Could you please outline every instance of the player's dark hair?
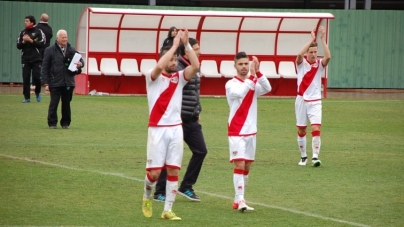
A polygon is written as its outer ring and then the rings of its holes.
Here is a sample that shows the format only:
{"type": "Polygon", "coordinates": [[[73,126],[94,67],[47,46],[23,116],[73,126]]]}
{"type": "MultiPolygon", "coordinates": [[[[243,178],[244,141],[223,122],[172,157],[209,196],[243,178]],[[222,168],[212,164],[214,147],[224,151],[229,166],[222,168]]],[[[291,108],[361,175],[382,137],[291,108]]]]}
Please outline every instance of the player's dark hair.
{"type": "Polygon", "coordinates": [[[169,38],[173,36],[171,34],[173,33],[171,32],[178,29],[174,26],[173,26],[169,29],[167,37],[169,38]]]}
{"type": "Polygon", "coordinates": [[[25,19],[29,19],[32,24],[33,22],[34,26],[36,24],[36,20],[34,16],[30,15],[29,15],[25,17],[25,19]]]}
{"type": "Polygon", "coordinates": [[[243,58],[248,58],[248,55],[244,52],[240,52],[236,54],[234,60],[235,62],[240,59],[243,58]]]}
{"type": "MultiPolygon", "coordinates": [[[[164,55],[170,50],[172,46],[165,46],[160,49],[159,59],[164,55]]],[[[175,55],[177,55],[176,51],[174,54],[175,55]]]]}
{"type": "MultiPolygon", "coordinates": [[[[179,52],[181,55],[185,55],[185,47],[183,43],[181,42],[180,46],[179,47],[179,52]]],[[[189,43],[191,46],[191,47],[195,45],[195,44],[199,44],[199,41],[193,38],[189,38],[189,43]]]]}

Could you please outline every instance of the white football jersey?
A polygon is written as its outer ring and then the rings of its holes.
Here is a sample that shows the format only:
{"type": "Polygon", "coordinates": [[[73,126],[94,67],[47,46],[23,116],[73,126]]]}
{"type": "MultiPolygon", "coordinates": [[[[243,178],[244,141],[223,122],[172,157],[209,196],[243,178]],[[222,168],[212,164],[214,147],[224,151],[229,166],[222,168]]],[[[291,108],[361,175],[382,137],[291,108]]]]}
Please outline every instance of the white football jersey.
{"type": "Polygon", "coordinates": [[[170,75],[164,74],[163,73],[156,79],[152,81],[151,74],[152,68],[146,75],[146,82],[147,94],[149,110],[149,126],[171,126],[178,125],[182,123],[181,117],[182,95],[182,90],[185,85],[188,81],[184,78],[184,71],[179,71],[170,75]]]}
{"type": "Polygon", "coordinates": [[[257,97],[265,94],[271,91],[271,86],[268,80],[265,76],[260,73],[256,73],[260,77],[257,79],[251,76],[243,81],[243,80],[237,77],[237,76],[227,82],[225,86],[226,88],[226,95],[229,107],[230,107],[230,114],[228,120],[228,136],[244,136],[253,135],[257,133],[257,97]]]}
{"type": "Polygon", "coordinates": [[[324,71],[324,67],[321,62],[323,60],[317,60],[311,64],[303,57],[303,61],[299,64],[297,64],[297,94],[303,97],[304,100],[308,101],[321,100],[321,78],[324,71]]]}

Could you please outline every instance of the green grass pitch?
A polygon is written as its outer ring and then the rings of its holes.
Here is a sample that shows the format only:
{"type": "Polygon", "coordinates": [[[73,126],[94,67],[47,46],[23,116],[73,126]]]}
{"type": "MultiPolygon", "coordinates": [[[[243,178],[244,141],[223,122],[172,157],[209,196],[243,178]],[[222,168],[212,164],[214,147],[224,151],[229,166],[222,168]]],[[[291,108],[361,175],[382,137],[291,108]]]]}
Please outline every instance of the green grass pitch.
{"type": "MultiPolygon", "coordinates": [[[[245,197],[249,205],[255,208],[254,212],[240,213],[231,208],[234,192],[232,180],[233,165],[229,163],[228,145],[226,130],[229,109],[225,98],[202,98],[203,111],[201,115],[201,122],[209,152],[206,158],[197,183],[194,187],[202,202],[192,202],[178,194],[173,210],[184,220],[177,223],[160,219],[163,203],[153,202],[154,213],[152,218],[143,217],[141,207],[145,169],[148,110],[146,97],[114,97],[74,96],[72,103],[72,121],[70,129],[49,130],[47,124],[47,111],[50,96],[43,96],[42,102],[21,103],[22,95],[0,94],[0,226],[215,226],[404,226],[404,100],[324,99],[320,158],[323,164],[318,168],[297,166],[300,156],[297,145],[293,98],[261,98],[258,104],[258,127],[256,160],[252,167],[245,197]]],[[[191,152],[186,145],[180,179],[187,167],[191,152]]],[[[307,137],[309,159],[311,156],[311,132],[307,137]]]]}

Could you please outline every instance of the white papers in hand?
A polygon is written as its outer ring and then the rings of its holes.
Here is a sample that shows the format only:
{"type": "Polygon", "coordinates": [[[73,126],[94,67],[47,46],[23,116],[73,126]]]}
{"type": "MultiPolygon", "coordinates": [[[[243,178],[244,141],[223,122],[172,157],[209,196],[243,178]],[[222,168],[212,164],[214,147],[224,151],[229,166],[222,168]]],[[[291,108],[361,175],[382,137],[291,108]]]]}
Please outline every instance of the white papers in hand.
{"type": "Polygon", "coordinates": [[[68,69],[73,72],[77,71],[77,64],[80,60],[82,58],[81,54],[77,53],[74,54],[76,55],[74,55],[72,60],[71,61],[70,65],[69,65],[68,69]]]}

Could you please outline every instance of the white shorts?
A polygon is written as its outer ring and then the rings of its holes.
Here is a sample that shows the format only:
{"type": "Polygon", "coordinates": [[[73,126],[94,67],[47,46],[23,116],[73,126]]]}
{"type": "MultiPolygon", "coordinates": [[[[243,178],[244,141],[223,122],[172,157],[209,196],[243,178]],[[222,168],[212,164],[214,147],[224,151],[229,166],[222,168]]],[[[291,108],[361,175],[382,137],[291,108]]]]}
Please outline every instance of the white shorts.
{"type": "Polygon", "coordinates": [[[148,130],[147,151],[147,155],[146,170],[161,169],[165,166],[171,168],[180,169],[182,161],[183,155],[183,130],[181,124],[176,126],[164,127],[149,127],[148,130]]]}
{"type": "Polygon", "coordinates": [[[254,161],[255,159],[256,145],[256,135],[253,135],[249,136],[228,136],[229,144],[230,158],[230,162],[239,161],[254,161]]]}
{"type": "Polygon", "coordinates": [[[307,125],[307,120],[308,118],[311,124],[312,125],[321,125],[322,115],[322,104],[321,100],[314,101],[310,102],[311,101],[305,101],[302,96],[298,96],[296,98],[295,105],[296,123],[297,127],[306,127],[307,125]]]}

